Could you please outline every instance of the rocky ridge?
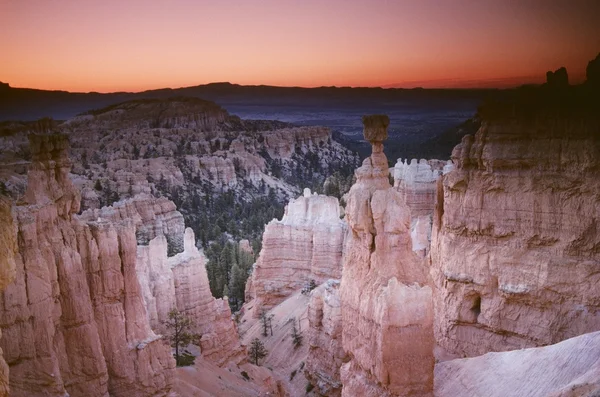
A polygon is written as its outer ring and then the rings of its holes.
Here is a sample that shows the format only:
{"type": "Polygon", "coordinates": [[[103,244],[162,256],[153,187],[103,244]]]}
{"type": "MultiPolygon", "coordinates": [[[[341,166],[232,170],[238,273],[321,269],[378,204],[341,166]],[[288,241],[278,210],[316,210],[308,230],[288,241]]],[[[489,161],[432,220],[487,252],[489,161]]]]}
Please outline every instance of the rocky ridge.
{"type": "Polygon", "coordinates": [[[16,279],[0,294],[0,323],[4,333],[1,343],[10,371],[11,396],[48,395],[97,396],[143,394],[148,395],[165,395],[171,387],[174,364],[169,348],[150,329],[135,272],[136,242],[134,225],[130,222],[114,223],[103,221],[84,222],[72,216],[79,210],[79,193],[72,185],[68,175],[71,164],[67,155],[68,143],[65,135],[31,135],[32,159],[24,202],[16,207],[15,215],[19,238],[16,261],[16,279]]]}
{"type": "MultiPolygon", "coordinates": [[[[553,102],[540,105],[541,97],[535,97],[535,106],[525,98],[522,102],[492,103],[482,109],[482,126],[474,136],[466,136],[451,154],[456,168],[445,176],[439,189],[431,249],[431,273],[435,284],[434,299],[436,303],[435,330],[438,343],[453,354],[470,357],[493,351],[501,351],[552,344],[574,336],[600,330],[600,296],[596,286],[600,281],[600,235],[597,231],[600,187],[597,181],[600,170],[600,124],[597,117],[553,102]]],[[[549,91],[545,101],[563,101],[549,91]]]]}
{"type": "Polygon", "coordinates": [[[166,333],[164,323],[168,318],[169,311],[175,308],[189,317],[194,323],[191,331],[201,336],[200,342],[203,358],[220,365],[233,361],[241,362],[244,358],[245,353],[239,342],[235,325],[231,319],[231,312],[225,300],[213,298],[210,291],[206,268],[206,258],[203,253],[197,249],[193,230],[185,227],[183,217],[172,202],[163,197],[157,198],[150,195],[140,194],[130,199],[119,201],[112,206],[83,212],[79,218],[91,221],[98,219],[113,222],[123,222],[127,220],[135,225],[137,241],[136,272],[143,297],[150,326],[158,334],[166,333]]]}
{"type": "Polygon", "coordinates": [[[337,278],[341,277],[342,253],[347,224],[340,218],[340,208],[338,200],[334,197],[313,194],[306,188],[302,197],[290,201],[281,220],[274,219],[266,226],[261,251],[249,282],[247,294],[256,300],[253,304],[268,310],[313,280],[317,285],[330,278],[337,278]]]}

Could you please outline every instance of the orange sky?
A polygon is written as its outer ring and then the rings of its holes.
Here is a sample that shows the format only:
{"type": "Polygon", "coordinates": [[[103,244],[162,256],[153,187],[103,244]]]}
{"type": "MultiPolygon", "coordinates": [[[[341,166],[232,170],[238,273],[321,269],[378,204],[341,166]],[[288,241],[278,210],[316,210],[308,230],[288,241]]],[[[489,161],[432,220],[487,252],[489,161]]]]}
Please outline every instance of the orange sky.
{"type": "Polygon", "coordinates": [[[244,84],[261,84],[291,86],[380,86],[399,85],[444,86],[450,80],[454,86],[463,81],[470,86],[482,80],[514,78],[529,80],[534,76],[544,77],[546,70],[566,66],[572,81],[581,80],[588,61],[600,51],[600,0],[437,0],[319,0],[117,0],[0,0],[0,80],[13,86],[76,91],[136,91],[155,88],[187,86],[222,81],[244,84]]]}

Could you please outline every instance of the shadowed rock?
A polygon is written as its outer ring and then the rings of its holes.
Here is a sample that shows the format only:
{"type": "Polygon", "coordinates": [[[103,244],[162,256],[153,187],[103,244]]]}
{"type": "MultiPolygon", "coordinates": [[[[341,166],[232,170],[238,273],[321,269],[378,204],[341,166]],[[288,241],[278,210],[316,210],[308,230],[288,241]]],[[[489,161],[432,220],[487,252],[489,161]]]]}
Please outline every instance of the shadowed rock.
{"type": "Polygon", "coordinates": [[[388,137],[387,129],[390,121],[388,115],[364,115],[362,119],[364,127],[363,134],[365,139],[372,144],[384,142],[388,137]]]}

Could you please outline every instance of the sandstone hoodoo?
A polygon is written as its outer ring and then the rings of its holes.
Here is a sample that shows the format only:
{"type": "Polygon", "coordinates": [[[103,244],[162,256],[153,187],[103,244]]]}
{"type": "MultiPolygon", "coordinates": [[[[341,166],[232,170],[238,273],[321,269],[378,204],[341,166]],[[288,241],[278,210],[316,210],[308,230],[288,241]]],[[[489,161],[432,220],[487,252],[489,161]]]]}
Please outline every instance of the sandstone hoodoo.
{"type": "Polygon", "coordinates": [[[15,208],[16,226],[18,230],[18,253],[15,257],[16,278],[1,294],[0,322],[4,334],[0,342],[10,369],[11,396],[64,396],[151,395],[165,395],[171,387],[174,362],[169,349],[150,329],[135,271],[136,249],[135,227],[131,221],[116,223],[101,220],[90,222],[79,220],[73,215],[79,210],[79,196],[68,176],[70,162],[67,155],[68,143],[64,135],[30,135],[32,155],[27,189],[25,197],[26,203],[15,208]]]}
{"type": "Polygon", "coordinates": [[[516,92],[507,102],[492,102],[481,107],[482,126],[474,136],[466,136],[451,154],[456,168],[444,177],[438,195],[431,251],[431,272],[435,285],[435,329],[437,342],[450,352],[462,356],[476,356],[492,351],[501,351],[552,344],[574,336],[600,330],[600,254],[599,215],[600,126],[597,109],[581,99],[583,87],[574,87],[567,91],[516,92]]]}
{"type": "Polygon", "coordinates": [[[345,251],[340,291],[343,350],[347,356],[341,368],[342,396],[358,396],[431,395],[433,390],[434,345],[433,332],[433,309],[432,292],[428,279],[427,270],[413,252],[410,234],[410,211],[399,193],[389,184],[387,159],[383,152],[382,142],[387,136],[388,116],[364,116],[364,136],[372,145],[372,153],[356,171],[356,183],[349,192],[346,210],[346,218],[349,229],[345,251]]]}
{"type": "Polygon", "coordinates": [[[271,308],[312,281],[318,285],[329,278],[341,278],[342,254],[346,225],[340,218],[340,208],[338,200],[334,197],[313,194],[306,188],[302,196],[290,201],[281,220],[272,220],[266,227],[263,237],[262,250],[253,271],[249,288],[251,288],[249,295],[255,299],[255,304],[265,309],[271,308]]]}

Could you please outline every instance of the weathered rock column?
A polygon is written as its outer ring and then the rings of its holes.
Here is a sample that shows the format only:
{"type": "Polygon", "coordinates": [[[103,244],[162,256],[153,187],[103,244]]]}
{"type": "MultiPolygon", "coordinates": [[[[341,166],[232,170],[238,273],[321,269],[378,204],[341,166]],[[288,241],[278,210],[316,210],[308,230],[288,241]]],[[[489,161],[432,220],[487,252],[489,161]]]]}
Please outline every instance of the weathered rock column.
{"type": "Polygon", "coordinates": [[[389,173],[387,159],[383,151],[383,142],[387,137],[388,116],[383,115],[363,116],[365,138],[372,144],[373,152],[356,171],[357,182],[350,190],[345,214],[350,229],[344,257],[340,292],[342,319],[342,343],[344,351],[350,359],[341,369],[342,396],[431,396],[433,391],[434,345],[432,292],[425,267],[416,257],[411,248],[410,225],[410,211],[399,192],[391,188],[388,177],[389,173]]]}

